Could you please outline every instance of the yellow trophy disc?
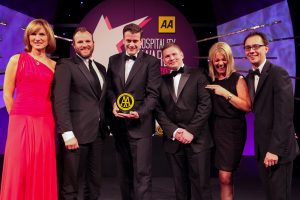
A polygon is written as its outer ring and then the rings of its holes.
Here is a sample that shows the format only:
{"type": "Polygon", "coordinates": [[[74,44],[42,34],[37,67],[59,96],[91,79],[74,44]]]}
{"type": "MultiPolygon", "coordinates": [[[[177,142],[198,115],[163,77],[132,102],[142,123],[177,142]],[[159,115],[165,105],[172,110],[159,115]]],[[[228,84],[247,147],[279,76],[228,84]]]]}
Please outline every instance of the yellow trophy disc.
{"type": "Polygon", "coordinates": [[[127,111],[131,109],[134,105],[134,97],[129,93],[123,93],[119,95],[117,99],[117,103],[116,101],[118,107],[122,110],[127,111]]]}

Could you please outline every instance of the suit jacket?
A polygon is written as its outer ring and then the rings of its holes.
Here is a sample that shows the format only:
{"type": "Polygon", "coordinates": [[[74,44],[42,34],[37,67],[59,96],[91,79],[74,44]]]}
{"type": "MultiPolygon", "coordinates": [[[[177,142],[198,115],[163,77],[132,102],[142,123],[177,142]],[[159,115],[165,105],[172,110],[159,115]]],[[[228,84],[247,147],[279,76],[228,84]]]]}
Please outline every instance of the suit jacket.
{"type": "Polygon", "coordinates": [[[173,76],[169,74],[163,76],[163,80],[160,89],[160,93],[159,104],[156,110],[158,123],[159,123],[163,130],[163,145],[166,152],[175,153],[178,149],[181,143],[176,140],[172,140],[174,131],[178,128],[184,128],[194,135],[194,138],[191,144],[191,146],[194,152],[199,152],[209,148],[213,145],[209,128],[208,120],[211,112],[211,100],[209,91],[205,87],[208,83],[206,76],[198,69],[190,69],[185,66],[184,68],[184,72],[181,76],[178,88],[178,98],[175,94],[173,82],[173,76]]]}
{"type": "Polygon", "coordinates": [[[113,104],[121,93],[127,92],[132,94],[135,100],[135,104],[132,110],[137,111],[139,115],[140,119],[122,119],[111,116],[110,128],[112,133],[116,136],[127,133],[134,138],[142,138],[151,136],[155,131],[155,126],[153,112],[157,103],[158,95],[158,89],[161,81],[160,70],[160,63],[158,59],[141,51],[140,51],[131,70],[125,84],[125,52],[111,56],[109,59],[108,70],[108,98],[110,103],[113,104]]]}
{"type": "Polygon", "coordinates": [[[93,83],[94,78],[80,57],[76,56],[71,58],[62,59],[58,61],[56,68],[54,79],[53,99],[54,111],[58,132],[63,133],[67,131],[72,131],[80,144],[90,143],[95,140],[97,136],[101,133],[103,136],[108,133],[105,122],[105,112],[104,112],[106,88],[106,70],[104,66],[94,61],[104,81],[104,84],[102,88],[101,96],[98,95],[97,90],[100,90],[93,83]]]}
{"type": "Polygon", "coordinates": [[[247,81],[251,96],[254,115],[255,116],[254,123],[255,147],[255,151],[257,159],[263,161],[267,152],[270,152],[279,156],[279,163],[285,163],[293,160],[296,156],[298,151],[299,151],[297,142],[295,138],[295,132],[293,122],[294,105],[293,88],[291,80],[287,71],[282,68],[267,61],[264,66],[257,87],[256,93],[254,93],[254,77],[251,73],[247,75],[247,81]]]}

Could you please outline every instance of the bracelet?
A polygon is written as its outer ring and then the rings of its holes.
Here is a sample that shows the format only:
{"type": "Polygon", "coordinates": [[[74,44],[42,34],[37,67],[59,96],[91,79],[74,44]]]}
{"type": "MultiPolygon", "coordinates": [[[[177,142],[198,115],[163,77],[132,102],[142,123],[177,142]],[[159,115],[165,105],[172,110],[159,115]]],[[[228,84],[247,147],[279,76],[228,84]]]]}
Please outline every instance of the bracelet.
{"type": "Polygon", "coordinates": [[[226,99],[228,102],[232,99],[233,95],[231,94],[230,93],[226,99]]]}

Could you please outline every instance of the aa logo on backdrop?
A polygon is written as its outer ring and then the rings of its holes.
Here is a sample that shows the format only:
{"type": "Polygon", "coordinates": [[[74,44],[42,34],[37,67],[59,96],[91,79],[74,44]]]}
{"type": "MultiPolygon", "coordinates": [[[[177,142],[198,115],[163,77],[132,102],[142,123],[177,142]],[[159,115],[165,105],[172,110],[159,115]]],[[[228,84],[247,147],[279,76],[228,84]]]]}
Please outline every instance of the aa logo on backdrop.
{"type": "Polygon", "coordinates": [[[158,32],[161,33],[176,33],[176,29],[175,29],[176,27],[175,16],[159,16],[158,19],[158,32]]]}
{"type": "MultiPolygon", "coordinates": [[[[122,30],[124,26],[130,23],[135,23],[142,27],[144,31],[142,50],[147,53],[161,59],[162,55],[161,48],[166,42],[176,42],[181,46],[185,56],[184,63],[191,67],[198,67],[198,60],[194,57],[198,55],[198,46],[196,42],[196,37],[189,22],[185,18],[177,9],[163,0],[151,0],[153,1],[143,0],[136,1],[126,0],[121,1],[117,0],[111,0],[109,1],[104,1],[92,9],[84,18],[80,24],[81,26],[85,26],[93,31],[93,35],[95,43],[95,49],[93,55],[94,59],[107,67],[109,55],[110,56],[117,53],[122,52],[123,48],[122,37],[123,39],[122,30]]],[[[160,66],[163,66],[162,61],[160,66]]]]}

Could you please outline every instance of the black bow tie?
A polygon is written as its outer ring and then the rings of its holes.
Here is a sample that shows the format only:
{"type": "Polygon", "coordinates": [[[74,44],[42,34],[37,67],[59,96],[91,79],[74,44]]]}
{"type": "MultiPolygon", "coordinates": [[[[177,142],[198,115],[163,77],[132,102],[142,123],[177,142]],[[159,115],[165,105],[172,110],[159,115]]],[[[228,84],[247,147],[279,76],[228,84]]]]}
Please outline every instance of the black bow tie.
{"type": "Polygon", "coordinates": [[[125,57],[125,59],[126,61],[131,59],[132,60],[136,61],[134,60],[136,60],[136,56],[132,55],[128,56],[127,54],[125,57]]]}
{"type": "Polygon", "coordinates": [[[181,73],[184,73],[184,69],[185,68],[181,67],[176,71],[172,71],[171,74],[174,78],[177,74],[181,73]]]}
{"type": "Polygon", "coordinates": [[[256,75],[260,77],[261,73],[260,73],[259,69],[251,70],[253,69],[249,70],[249,74],[252,74],[253,76],[256,75]]]}

